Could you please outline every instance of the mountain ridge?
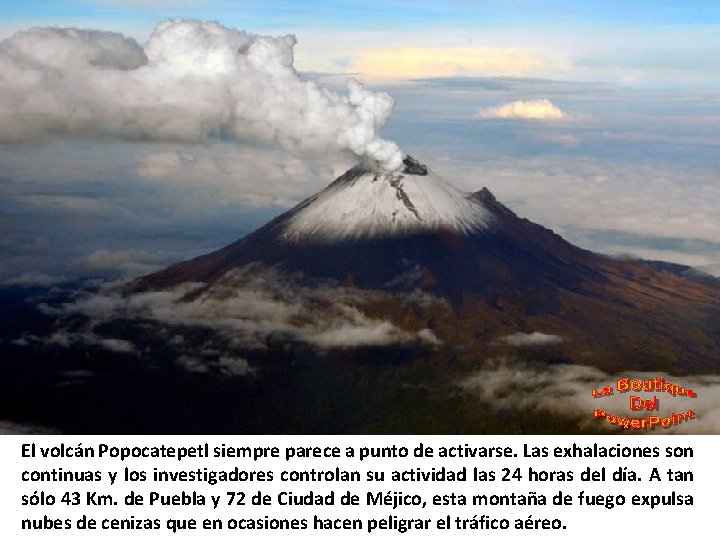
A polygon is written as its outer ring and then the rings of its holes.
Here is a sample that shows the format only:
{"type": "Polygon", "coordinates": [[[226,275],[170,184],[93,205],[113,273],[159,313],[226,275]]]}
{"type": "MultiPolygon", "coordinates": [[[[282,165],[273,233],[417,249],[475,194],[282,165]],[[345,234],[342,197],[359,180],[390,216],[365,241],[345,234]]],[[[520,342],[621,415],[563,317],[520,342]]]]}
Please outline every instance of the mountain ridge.
{"type": "MultiPolygon", "coordinates": [[[[403,175],[388,176],[361,164],[349,170],[324,189],[245,237],[215,252],[173,265],[166,269],[141,279],[137,284],[139,288],[162,288],[189,281],[212,282],[234,267],[253,262],[284,266],[289,270],[303,272],[311,277],[332,278],[343,283],[349,280],[362,288],[382,287],[416,263],[442,275],[443,268],[460,273],[476,283],[469,288],[477,289],[482,281],[471,277],[474,271],[496,267],[491,273],[499,280],[500,266],[521,268],[520,259],[533,259],[538,272],[549,276],[553,267],[560,269],[569,261],[584,267],[580,259],[602,257],[574,246],[550,230],[519,217],[497,200],[486,187],[474,193],[461,192],[452,186],[451,198],[443,200],[458,205],[435,213],[411,198],[406,201],[393,182],[408,174],[413,182],[430,182],[442,185],[439,196],[445,197],[445,182],[430,175],[425,166],[408,156],[403,175]],[[323,197],[329,200],[321,209],[332,205],[340,191],[353,189],[360,182],[366,182],[359,187],[366,192],[375,189],[372,184],[388,184],[398,195],[393,195],[387,190],[371,194],[383,199],[368,217],[375,218],[383,211],[392,217],[394,202],[408,209],[406,217],[412,225],[394,226],[390,220],[363,230],[364,234],[325,234],[322,221],[328,219],[328,212],[314,211],[323,197]],[[313,209],[311,225],[303,216],[313,209]],[[509,257],[514,264],[502,264],[503,256],[509,257]],[[473,254],[469,261],[465,255],[468,249],[473,254]],[[429,213],[434,220],[422,220],[429,213]],[[459,218],[449,210],[458,209],[459,218]],[[376,261],[385,261],[381,269],[376,261]]],[[[361,214],[359,228],[365,227],[367,214],[361,214]]],[[[446,277],[446,288],[453,289],[451,276],[446,277]]],[[[425,198],[422,203],[438,203],[425,198]]],[[[362,208],[363,200],[355,204],[362,208]]]]}
{"type": "MultiPolygon", "coordinates": [[[[554,349],[563,361],[588,363],[606,370],[631,369],[663,369],[680,373],[720,369],[720,283],[664,263],[613,258],[577,247],[547,228],[519,216],[496,199],[487,187],[464,195],[464,202],[482,210],[482,227],[439,226],[427,228],[385,230],[383,234],[324,237],[285,235],[294,218],[316,203],[318,198],[370,174],[364,164],[346,172],[327,188],[248,235],[220,250],[174,265],[136,281],[131,286],[134,291],[169,289],[191,281],[204,284],[187,299],[196,299],[232,287],[233,269],[250,268],[261,274],[267,269],[296,278],[300,275],[309,288],[329,283],[371,293],[357,307],[374,319],[387,320],[406,331],[430,330],[443,343],[452,344],[471,365],[498,352],[497,337],[517,333],[540,332],[562,337],[554,349]],[[446,307],[404,307],[400,300],[421,290],[447,302],[446,307]]],[[[435,179],[431,172],[425,175],[409,175],[409,181],[435,179]]]]}
{"type": "MultiPolygon", "coordinates": [[[[473,205],[468,215],[479,219],[470,223],[450,217],[444,222],[423,223],[413,200],[405,201],[399,189],[394,196],[389,191],[373,192],[372,184],[387,183],[391,189],[395,178],[409,177],[411,182],[426,181],[450,186],[443,180],[432,176],[424,165],[407,155],[402,173],[390,176],[363,163],[353,167],[325,188],[241,239],[217,251],[175,264],[137,280],[132,286],[135,290],[166,288],[189,282],[212,283],[233,268],[256,262],[302,273],[311,278],[331,279],[363,288],[387,289],[387,283],[398,283],[398,277],[417,267],[432,278],[425,281],[427,288],[439,293],[457,297],[465,292],[486,292],[492,289],[523,288],[549,282],[567,288],[578,288],[583,282],[608,283],[608,273],[623,274],[663,272],[713,285],[711,281],[687,272],[682,273],[663,264],[613,258],[575,246],[550,229],[521,217],[500,202],[486,186],[473,193],[461,192],[452,186],[453,202],[473,205]],[[380,198],[389,198],[408,209],[408,215],[418,223],[407,227],[372,227],[363,234],[328,235],[303,221],[304,214],[317,206],[323,197],[329,198],[324,207],[331,207],[340,191],[353,189],[362,181],[366,182],[361,188],[380,198]]],[[[334,219],[326,212],[315,212],[312,217],[318,221],[334,219]]],[[[381,211],[392,212],[393,208],[383,200],[373,218],[381,211]]],[[[458,213],[462,213],[469,207],[458,206],[458,213]]],[[[357,199],[356,206],[362,207],[364,201],[357,199]]]]}

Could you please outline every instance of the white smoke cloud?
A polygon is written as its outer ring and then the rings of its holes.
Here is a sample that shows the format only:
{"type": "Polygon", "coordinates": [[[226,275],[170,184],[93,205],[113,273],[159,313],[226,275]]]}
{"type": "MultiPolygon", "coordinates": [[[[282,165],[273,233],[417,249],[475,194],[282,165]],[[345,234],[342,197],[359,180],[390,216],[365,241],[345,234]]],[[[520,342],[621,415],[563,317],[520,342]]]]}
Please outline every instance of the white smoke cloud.
{"type": "Polygon", "coordinates": [[[547,365],[526,363],[504,358],[490,360],[486,367],[460,382],[461,387],[497,408],[510,409],[528,409],[576,419],[581,427],[599,429],[624,430],[616,425],[612,425],[603,419],[594,419],[593,412],[595,408],[627,418],[646,417],[651,415],[668,416],[673,412],[682,412],[693,409],[698,418],[666,429],[658,428],[650,432],[641,430],[636,432],[657,434],[680,433],[720,433],[720,376],[703,375],[678,377],[658,372],[630,372],[619,375],[611,375],[591,366],[579,365],[547,365]],[[600,389],[608,385],[612,387],[620,376],[641,379],[664,377],[666,381],[695,390],[698,397],[675,396],[665,393],[640,393],[645,399],[657,396],[660,401],[660,411],[629,411],[629,393],[618,393],[600,398],[594,398],[591,392],[593,388],[600,389]]]}
{"type": "Polygon", "coordinates": [[[481,118],[496,119],[515,119],[538,120],[556,120],[566,118],[568,115],[556,106],[549,99],[536,99],[527,101],[519,100],[504,104],[496,107],[492,107],[480,110],[475,117],[481,118]]]}
{"type": "Polygon", "coordinates": [[[348,151],[376,161],[390,171],[402,167],[402,153],[395,143],[378,137],[390,114],[394,102],[388,94],[370,91],[354,80],[349,80],[344,96],[300,78],[293,66],[294,36],[271,37],[253,35],[212,22],[172,19],[159,24],[143,48],[134,40],[116,33],[73,29],[37,28],[17,33],[0,44],[0,142],[20,142],[54,135],[103,136],[137,140],[203,142],[212,138],[275,141],[291,151],[306,152],[348,151]]]}

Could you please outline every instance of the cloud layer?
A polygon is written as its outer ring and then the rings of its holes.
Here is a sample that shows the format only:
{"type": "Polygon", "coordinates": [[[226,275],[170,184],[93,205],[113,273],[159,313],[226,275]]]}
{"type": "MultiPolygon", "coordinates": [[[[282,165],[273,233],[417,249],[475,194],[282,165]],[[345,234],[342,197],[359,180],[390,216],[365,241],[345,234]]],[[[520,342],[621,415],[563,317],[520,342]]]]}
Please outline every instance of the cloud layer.
{"type": "Polygon", "coordinates": [[[720,275],[720,222],[717,218],[717,207],[720,200],[720,187],[717,181],[717,172],[708,166],[678,162],[633,163],[608,159],[554,155],[492,158],[479,162],[456,160],[444,162],[445,174],[466,190],[476,190],[485,185],[505,204],[522,216],[551,228],[576,245],[598,252],[621,255],[633,254],[640,257],[692,265],[715,275],[720,275]],[[482,166],[482,179],[478,178],[478,170],[482,166]]]}
{"type": "MultiPolygon", "coordinates": [[[[500,409],[528,409],[576,419],[582,428],[623,430],[601,419],[593,419],[593,410],[597,408],[625,417],[644,417],[656,414],[667,417],[672,412],[684,412],[692,408],[699,418],[667,429],[659,429],[649,432],[657,434],[680,433],[718,433],[720,429],[720,376],[697,376],[677,377],[662,373],[622,373],[623,377],[650,379],[663,376],[667,381],[695,390],[699,396],[694,399],[666,394],[657,394],[662,406],[659,412],[636,411],[631,413],[628,405],[629,393],[618,393],[602,398],[594,398],[591,393],[592,388],[600,389],[607,385],[613,386],[618,376],[605,373],[591,366],[562,364],[558,365],[547,365],[515,361],[504,357],[488,361],[486,367],[461,381],[460,386],[474,395],[500,409]]],[[[643,393],[644,398],[652,398],[653,394],[643,393]]]]}
{"type": "Polygon", "coordinates": [[[377,161],[390,170],[401,168],[402,154],[396,144],[378,137],[392,110],[393,100],[388,94],[369,91],[355,80],[348,81],[345,95],[334,92],[299,77],[293,66],[295,38],[290,35],[279,37],[258,36],[212,23],[174,19],[159,24],[144,47],[132,39],[116,33],[62,28],[37,28],[18,33],[0,44],[0,142],[18,142],[56,135],[105,136],[136,140],[203,142],[213,138],[278,142],[288,150],[308,152],[348,151],[377,161]]]}
{"type": "MultiPolygon", "coordinates": [[[[176,334],[175,341],[163,337],[162,341],[178,344],[184,358],[177,360],[190,371],[204,371],[201,358],[213,344],[218,351],[218,366],[224,372],[249,374],[253,371],[246,361],[234,360],[232,354],[241,354],[245,351],[266,349],[269,341],[307,344],[322,350],[344,348],[423,344],[434,348],[441,343],[429,328],[415,332],[403,330],[389,321],[368,316],[363,310],[364,303],[373,300],[375,293],[320,284],[306,286],[290,276],[258,263],[230,272],[206,290],[202,284],[184,284],[172,290],[125,294],[111,286],[79,295],[75,301],[59,305],[40,304],[39,308],[44,314],[58,316],[59,330],[50,336],[50,343],[65,346],[81,343],[98,346],[117,352],[133,353],[138,349],[127,341],[107,332],[108,323],[115,320],[154,321],[176,334]],[[188,328],[210,330],[215,337],[194,345],[183,336],[188,328]],[[87,320],[86,325],[79,326],[73,321],[78,314],[87,320]]],[[[409,295],[405,302],[420,304],[427,301],[426,294],[409,295]]],[[[34,336],[23,336],[30,342],[40,339],[34,336]]]]}
{"type": "Polygon", "coordinates": [[[395,79],[422,77],[435,77],[465,75],[516,75],[539,72],[561,66],[560,62],[548,60],[531,50],[506,47],[445,47],[399,46],[394,47],[367,49],[357,52],[348,70],[352,73],[356,72],[372,78],[395,79]]]}
{"type": "Polygon", "coordinates": [[[477,118],[498,119],[513,119],[536,120],[559,120],[569,116],[546,98],[539,99],[525,101],[521,100],[511,102],[496,107],[492,107],[480,110],[477,114],[477,118]]]}

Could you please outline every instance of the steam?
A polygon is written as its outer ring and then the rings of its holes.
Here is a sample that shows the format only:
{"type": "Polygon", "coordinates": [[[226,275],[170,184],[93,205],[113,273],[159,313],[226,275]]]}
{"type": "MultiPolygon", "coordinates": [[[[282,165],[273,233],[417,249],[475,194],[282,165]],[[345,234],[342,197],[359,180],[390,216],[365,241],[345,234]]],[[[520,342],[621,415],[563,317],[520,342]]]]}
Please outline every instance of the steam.
{"type": "Polygon", "coordinates": [[[0,44],[0,142],[25,142],[56,135],[103,136],[135,140],[203,142],[213,138],[227,138],[237,141],[275,141],[291,151],[317,153],[348,150],[391,171],[401,168],[403,154],[395,143],[378,137],[391,112],[394,102],[388,94],[370,91],[354,79],[347,82],[347,93],[342,95],[300,78],[293,66],[294,36],[271,37],[253,35],[215,23],[175,19],[160,22],[143,48],[134,40],[116,33],[66,28],[35,28],[17,33],[0,44]]]}

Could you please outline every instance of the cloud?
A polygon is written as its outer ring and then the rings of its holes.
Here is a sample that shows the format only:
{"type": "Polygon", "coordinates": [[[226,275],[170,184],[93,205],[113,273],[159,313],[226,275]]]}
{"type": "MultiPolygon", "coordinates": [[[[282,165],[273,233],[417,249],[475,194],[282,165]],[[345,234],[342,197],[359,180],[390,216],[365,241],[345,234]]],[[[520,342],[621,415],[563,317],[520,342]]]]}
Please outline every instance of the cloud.
{"type": "MultiPolygon", "coordinates": [[[[411,343],[419,338],[427,342],[428,338],[423,335],[403,331],[388,321],[381,321],[370,319],[355,308],[347,307],[342,309],[348,319],[308,337],[310,342],[322,348],[347,348],[363,346],[380,346],[404,343],[411,343]]],[[[437,342],[437,338],[431,333],[429,337],[437,342]]]]}
{"type": "Polygon", "coordinates": [[[207,363],[194,357],[186,355],[181,355],[176,359],[176,363],[185,369],[189,372],[196,373],[207,373],[211,371],[207,363]]]}
{"type": "Polygon", "coordinates": [[[255,369],[251,367],[248,361],[244,358],[236,357],[222,356],[218,361],[219,368],[222,373],[228,376],[239,376],[244,377],[255,373],[255,369]]]}
{"type": "Polygon", "coordinates": [[[35,271],[30,271],[7,279],[3,282],[5,285],[40,286],[48,286],[63,282],[65,278],[59,276],[55,276],[35,271]]]}
{"type": "Polygon", "coordinates": [[[501,337],[500,340],[514,347],[530,347],[557,344],[563,341],[562,336],[553,335],[535,331],[531,333],[526,333],[518,332],[514,334],[501,337]]]}
{"type": "MultiPolygon", "coordinates": [[[[224,204],[239,203],[259,208],[275,205],[285,208],[290,208],[305,198],[311,191],[320,189],[336,177],[329,172],[327,159],[321,165],[311,159],[301,159],[266,148],[239,148],[228,145],[213,145],[212,147],[193,150],[186,149],[154,152],[144,157],[136,170],[139,177],[148,181],[172,184],[175,189],[185,190],[192,203],[211,196],[216,205],[219,198],[224,204]]],[[[354,163],[338,155],[335,161],[335,167],[343,172],[352,167],[354,163]]]]}
{"type": "Polygon", "coordinates": [[[9,421],[4,421],[0,421],[0,435],[10,434],[11,435],[54,435],[62,433],[56,429],[32,424],[20,423],[9,421]]]}
{"type": "Polygon", "coordinates": [[[520,75],[540,72],[548,69],[562,67],[559,62],[546,59],[531,50],[500,47],[429,47],[395,46],[391,47],[361,50],[356,52],[348,68],[349,73],[360,73],[371,78],[400,79],[410,78],[473,75],[520,75]]]}
{"type": "MultiPolygon", "coordinates": [[[[112,336],[97,336],[98,326],[116,319],[152,321],[172,328],[183,329],[191,327],[212,330],[218,339],[218,351],[265,350],[269,339],[305,343],[323,349],[394,345],[424,345],[434,347],[441,343],[429,328],[414,333],[397,327],[389,321],[370,317],[362,311],[362,304],[373,300],[375,293],[319,284],[308,286],[301,284],[296,278],[260,264],[253,264],[230,272],[206,290],[202,284],[185,284],[172,290],[125,294],[110,287],[81,295],[74,301],[56,307],[44,304],[39,306],[44,313],[64,317],[82,315],[88,319],[88,325],[79,331],[61,330],[51,336],[51,342],[64,346],[80,341],[120,349],[125,346],[112,336]]],[[[178,340],[174,338],[170,342],[183,350],[179,363],[191,371],[202,371],[192,359],[202,355],[202,350],[193,350],[185,338],[178,340]]],[[[219,358],[222,370],[235,372],[245,369],[242,362],[219,358]]],[[[206,339],[200,345],[203,351],[211,344],[206,339]]]]}
{"type": "Polygon", "coordinates": [[[66,212],[72,214],[76,214],[95,215],[100,217],[118,213],[119,209],[113,206],[111,201],[83,196],[42,194],[31,194],[16,197],[16,200],[25,204],[35,206],[41,208],[44,212],[54,211],[66,212]]]}
{"type": "Polygon", "coordinates": [[[121,250],[98,249],[92,252],[86,259],[86,265],[90,271],[127,277],[135,277],[149,273],[153,270],[158,269],[166,260],[166,256],[161,253],[152,253],[137,249],[121,250]]]}
{"type": "Polygon", "coordinates": [[[554,230],[576,245],[599,252],[629,254],[697,266],[717,275],[720,267],[720,221],[717,216],[720,194],[716,170],[701,163],[666,162],[636,163],[620,160],[579,156],[529,156],[495,157],[478,162],[465,158],[449,160],[435,168],[445,176],[453,178],[457,186],[472,192],[486,185],[498,199],[520,215],[554,230]],[[478,169],[482,167],[482,179],[478,180],[478,169]]]}
{"type": "Polygon", "coordinates": [[[276,145],[254,146],[223,143],[192,145],[97,140],[92,142],[55,140],[42,145],[0,146],[0,219],[4,233],[0,239],[0,281],[31,271],[71,278],[90,275],[135,276],[172,262],[218,248],[253,230],[285,209],[293,206],[334,179],[333,169],[345,171],[357,163],[357,158],[348,153],[299,158],[276,145]],[[116,267],[90,256],[97,251],[119,253],[124,260],[116,267]]]}
{"type": "Polygon", "coordinates": [[[511,102],[496,107],[492,107],[480,110],[476,116],[477,118],[494,119],[513,119],[536,120],[556,120],[566,118],[568,115],[553,104],[550,100],[544,98],[526,101],[520,100],[511,102]]]}
{"type": "MultiPolygon", "coordinates": [[[[66,328],[62,328],[45,337],[25,336],[32,339],[32,341],[39,341],[46,344],[68,348],[78,344],[85,346],[97,346],[109,351],[117,353],[136,354],[137,352],[134,344],[128,340],[116,338],[100,336],[94,332],[93,325],[77,331],[66,328]]],[[[42,305],[38,307],[46,314],[57,315],[61,311],[50,308],[42,307],[42,305]]]]}
{"type": "MultiPolygon", "coordinates": [[[[604,252],[622,258],[629,258],[634,259],[639,258],[647,260],[663,261],[690,266],[702,272],[717,276],[720,276],[720,246],[714,246],[706,249],[709,251],[702,253],[693,253],[693,245],[687,245],[686,250],[682,251],[671,249],[654,249],[645,247],[638,245],[614,245],[609,242],[604,247],[604,252]]],[[[703,249],[699,245],[696,249],[703,249]]]]}
{"type": "MultiPolygon", "coordinates": [[[[209,360],[206,358],[200,358],[183,354],[176,359],[176,363],[187,371],[193,373],[216,373],[226,377],[247,377],[257,374],[257,369],[251,365],[247,359],[241,357],[229,356],[220,356],[215,360],[209,360]]],[[[218,356],[215,353],[210,356],[218,356]]]]}
{"type": "MultiPolygon", "coordinates": [[[[622,83],[634,80],[657,87],[717,88],[718,70],[712,67],[717,64],[718,48],[712,25],[667,27],[661,33],[647,28],[583,25],[577,28],[567,25],[561,33],[554,28],[541,29],[536,24],[530,32],[524,25],[468,24],[465,28],[440,26],[433,24],[407,25],[403,23],[384,30],[319,29],[314,26],[302,34],[302,45],[298,52],[298,64],[307,69],[330,72],[353,68],[352,58],[381,44],[383,49],[419,48],[432,50],[465,49],[478,52],[477,57],[493,57],[493,51],[501,58],[504,51],[517,51],[545,63],[547,67],[528,65],[525,72],[508,72],[513,63],[508,61],[504,70],[501,62],[497,70],[472,72],[479,75],[537,75],[578,81],[585,80],[622,83]],[[339,43],[340,47],[327,48],[326,43],[339,43]]],[[[448,71],[441,55],[438,61],[440,74],[448,71]]],[[[393,69],[379,65],[380,70],[389,71],[393,69]]]]}
{"type": "MultiPolygon", "coordinates": [[[[546,365],[521,362],[505,358],[490,360],[485,368],[459,382],[462,388],[499,409],[528,409],[576,419],[579,426],[585,428],[621,430],[607,422],[593,418],[593,410],[597,408],[626,417],[643,417],[655,414],[666,416],[673,412],[683,412],[692,408],[699,418],[668,429],[657,429],[651,432],[656,434],[679,433],[720,433],[720,376],[695,376],[677,377],[663,373],[648,373],[634,372],[612,375],[590,366],[580,365],[546,365]],[[661,402],[660,412],[630,411],[628,405],[629,393],[616,393],[608,397],[594,398],[591,393],[592,388],[599,389],[607,385],[614,386],[617,379],[622,376],[650,379],[663,376],[667,381],[695,390],[699,396],[693,399],[682,396],[673,397],[667,393],[656,394],[661,402]]],[[[655,394],[643,393],[643,396],[651,398],[655,394]]]]}
{"type": "MultiPolygon", "coordinates": [[[[398,85],[391,91],[404,106],[393,115],[393,131],[403,137],[402,143],[438,173],[460,187],[474,192],[486,184],[497,197],[520,215],[551,228],[579,246],[603,252],[634,254],[698,265],[720,276],[720,243],[696,245],[697,240],[715,241],[720,235],[717,208],[720,204],[720,187],[712,156],[718,143],[715,92],[672,94],[649,92],[628,93],[608,86],[506,78],[494,81],[508,87],[501,95],[467,86],[460,92],[440,86],[398,85]],[[568,122],[477,121],[470,119],[475,109],[529,97],[543,96],[573,112],[568,122]],[[624,246],[616,239],[619,233],[632,233],[636,237],[624,246]],[[571,121],[583,114],[583,122],[571,121]]],[[[99,139],[93,142],[58,140],[44,145],[0,146],[3,176],[0,186],[5,236],[0,242],[0,279],[33,270],[52,275],[76,276],[86,273],[85,258],[96,249],[126,250],[130,245],[149,252],[159,249],[176,261],[221,247],[256,228],[285,208],[315,192],[351,165],[352,156],[331,175],[336,158],[300,159],[278,148],[240,146],[233,144],[186,145],[109,142],[99,139]],[[172,154],[166,166],[153,165],[152,173],[134,176],[154,163],[153,155],[172,154]]]]}
{"type": "Polygon", "coordinates": [[[318,153],[343,150],[378,161],[392,171],[402,166],[402,153],[396,144],[378,137],[392,110],[393,101],[389,94],[369,91],[355,80],[348,81],[345,94],[339,94],[299,77],[293,66],[294,36],[257,36],[209,22],[174,19],[159,24],[143,48],[134,40],[116,33],[68,28],[37,28],[17,33],[0,44],[0,142],[18,142],[53,136],[102,136],[138,140],[202,142],[215,138],[229,138],[239,141],[274,141],[293,151],[318,153]]]}
{"type": "Polygon", "coordinates": [[[550,143],[554,145],[561,146],[570,149],[578,147],[582,143],[582,139],[580,136],[570,133],[537,132],[533,134],[537,141],[541,143],[550,143]]]}
{"type": "Polygon", "coordinates": [[[119,339],[113,338],[99,339],[98,342],[103,348],[113,352],[132,353],[136,352],[134,345],[130,342],[126,340],[119,339]]]}

